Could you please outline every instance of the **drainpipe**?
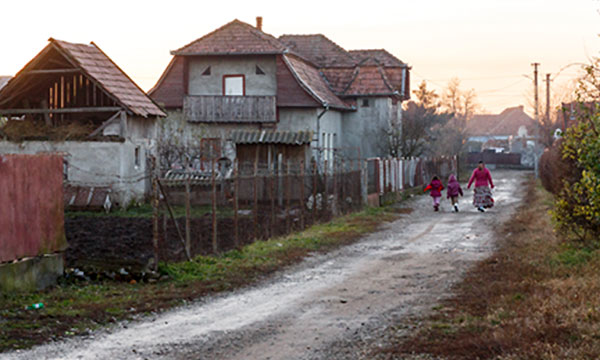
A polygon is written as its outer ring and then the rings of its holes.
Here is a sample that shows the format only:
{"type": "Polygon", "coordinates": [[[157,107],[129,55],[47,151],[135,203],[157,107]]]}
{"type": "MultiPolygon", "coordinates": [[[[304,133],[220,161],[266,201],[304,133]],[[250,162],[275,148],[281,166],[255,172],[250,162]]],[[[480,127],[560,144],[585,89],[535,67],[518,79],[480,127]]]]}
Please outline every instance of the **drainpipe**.
{"type": "Polygon", "coordinates": [[[320,144],[321,146],[320,135],[320,120],[323,115],[328,111],[329,111],[329,105],[325,102],[324,107],[324,108],[322,112],[318,114],[316,121],[317,139],[317,151],[318,149],[317,163],[318,167],[320,167],[322,150],[320,144]]]}

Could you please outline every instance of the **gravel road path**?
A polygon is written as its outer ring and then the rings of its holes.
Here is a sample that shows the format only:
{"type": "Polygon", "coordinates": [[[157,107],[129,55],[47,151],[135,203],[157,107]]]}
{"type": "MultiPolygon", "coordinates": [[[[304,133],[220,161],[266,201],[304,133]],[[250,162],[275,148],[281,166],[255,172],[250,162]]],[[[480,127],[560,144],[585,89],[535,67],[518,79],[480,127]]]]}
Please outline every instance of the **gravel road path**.
{"type": "Polygon", "coordinates": [[[450,204],[444,199],[441,213],[433,213],[428,196],[420,196],[402,204],[415,210],[354,244],[325,255],[315,255],[255,286],[219,296],[205,298],[199,302],[152,317],[129,323],[122,323],[107,330],[97,332],[87,338],[81,338],[40,346],[28,351],[3,354],[7,359],[355,359],[366,358],[364,351],[380,342],[385,327],[398,319],[422,315],[449,294],[449,289],[472,263],[489,255],[494,248],[493,229],[508,219],[523,198],[522,182],[527,173],[506,171],[492,171],[497,187],[495,191],[496,207],[481,215],[470,204],[472,192],[468,190],[461,200],[462,211],[458,214],[450,212],[450,204]]]}

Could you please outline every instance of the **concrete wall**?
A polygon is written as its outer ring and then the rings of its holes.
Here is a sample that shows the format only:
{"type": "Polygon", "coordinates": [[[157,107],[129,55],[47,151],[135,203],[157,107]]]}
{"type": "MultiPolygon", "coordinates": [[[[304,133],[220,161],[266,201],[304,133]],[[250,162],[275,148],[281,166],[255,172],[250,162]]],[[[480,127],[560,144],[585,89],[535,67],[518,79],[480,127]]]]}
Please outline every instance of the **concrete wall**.
{"type": "Polygon", "coordinates": [[[126,206],[133,200],[142,200],[150,185],[150,181],[147,177],[147,165],[146,158],[153,150],[154,140],[127,140],[123,142],[68,141],[62,142],[38,141],[28,141],[20,143],[5,141],[0,141],[0,154],[32,154],[54,152],[63,153],[66,164],[67,182],[74,185],[85,186],[110,186],[113,191],[110,195],[114,205],[126,206]],[[136,166],[136,148],[138,148],[138,163],[136,166]]]}
{"type": "MultiPolygon", "coordinates": [[[[366,158],[373,157],[384,157],[388,155],[385,138],[386,130],[389,129],[390,121],[393,117],[392,110],[394,107],[390,98],[365,98],[369,101],[369,106],[363,106],[363,98],[357,99],[357,111],[345,113],[342,122],[343,126],[342,131],[344,135],[344,143],[349,152],[356,152],[356,149],[360,147],[361,151],[361,156],[366,158]]],[[[401,111],[400,106],[395,107],[397,112],[401,111]]],[[[401,119],[401,114],[396,114],[397,118],[401,119]]]]}
{"type": "Polygon", "coordinates": [[[0,264],[0,292],[29,291],[41,290],[45,288],[56,284],[58,277],[62,276],[64,268],[63,253],[59,254],[50,254],[38,257],[25,259],[12,263],[0,264]]]}
{"type": "Polygon", "coordinates": [[[223,75],[237,75],[241,74],[245,75],[246,96],[277,96],[276,66],[276,59],[274,55],[270,56],[247,56],[201,57],[191,58],[189,62],[189,80],[188,91],[189,95],[223,95],[223,75]],[[256,74],[256,68],[257,64],[265,74],[261,75],[256,74]],[[201,74],[210,66],[211,68],[211,75],[205,75],[201,74]]]}

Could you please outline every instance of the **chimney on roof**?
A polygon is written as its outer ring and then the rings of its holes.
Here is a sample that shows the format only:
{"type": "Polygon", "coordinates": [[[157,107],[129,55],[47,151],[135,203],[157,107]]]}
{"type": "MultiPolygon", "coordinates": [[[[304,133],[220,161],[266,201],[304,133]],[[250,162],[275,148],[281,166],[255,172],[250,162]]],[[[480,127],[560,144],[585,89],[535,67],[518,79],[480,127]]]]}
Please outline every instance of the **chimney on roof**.
{"type": "Polygon", "coordinates": [[[262,26],[263,20],[262,16],[257,16],[256,19],[256,28],[261,31],[262,31],[262,26]]]}

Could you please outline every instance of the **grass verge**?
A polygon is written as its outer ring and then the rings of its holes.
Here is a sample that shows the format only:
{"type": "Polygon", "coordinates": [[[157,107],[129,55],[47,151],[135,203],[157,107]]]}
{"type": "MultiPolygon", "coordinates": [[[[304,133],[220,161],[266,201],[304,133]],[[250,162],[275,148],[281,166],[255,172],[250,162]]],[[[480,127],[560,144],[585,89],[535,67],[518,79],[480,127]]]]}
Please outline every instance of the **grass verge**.
{"type": "Polygon", "coordinates": [[[459,359],[600,359],[600,254],[598,250],[577,247],[556,236],[553,231],[548,212],[552,205],[552,197],[532,180],[527,185],[527,196],[521,208],[498,232],[499,249],[489,258],[478,263],[455,289],[455,296],[432,309],[434,313],[424,320],[417,320],[415,325],[417,329],[408,334],[404,331],[391,330],[394,344],[376,351],[377,358],[404,358],[410,354],[429,354],[436,358],[459,359]]]}
{"type": "Polygon", "coordinates": [[[189,262],[159,265],[161,273],[168,275],[169,279],[155,283],[127,283],[109,282],[66,284],[46,291],[27,294],[0,294],[0,352],[30,347],[34,345],[61,338],[84,334],[112,322],[131,319],[141,314],[148,314],[173,307],[207,294],[230,290],[256,282],[267,274],[297,262],[313,251],[324,252],[355,241],[364,234],[374,231],[384,222],[394,220],[399,216],[399,212],[386,208],[371,208],[360,212],[340,217],[328,223],[316,225],[301,232],[280,238],[257,242],[217,256],[200,256],[189,262]],[[38,310],[25,310],[26,305],[42,302],[46,307],[38,310]]]}

